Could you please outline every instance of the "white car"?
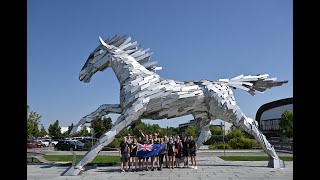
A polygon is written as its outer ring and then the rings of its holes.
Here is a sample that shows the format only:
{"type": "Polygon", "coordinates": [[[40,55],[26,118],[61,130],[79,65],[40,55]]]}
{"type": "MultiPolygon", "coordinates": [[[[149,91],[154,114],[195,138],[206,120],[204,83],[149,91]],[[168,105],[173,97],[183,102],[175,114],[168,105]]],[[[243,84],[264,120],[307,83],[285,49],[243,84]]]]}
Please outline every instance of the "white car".
{"type": "MultiPolygon", "coordinates": [[[[43,139],[42,142],[43,140],[43,145],[44,143],[47,148],[49,145],[49,143],[50,139],[43,139]]],[[[55,146],[58,142],[59,141],[51,140],[52,145],[55,146]]]]}

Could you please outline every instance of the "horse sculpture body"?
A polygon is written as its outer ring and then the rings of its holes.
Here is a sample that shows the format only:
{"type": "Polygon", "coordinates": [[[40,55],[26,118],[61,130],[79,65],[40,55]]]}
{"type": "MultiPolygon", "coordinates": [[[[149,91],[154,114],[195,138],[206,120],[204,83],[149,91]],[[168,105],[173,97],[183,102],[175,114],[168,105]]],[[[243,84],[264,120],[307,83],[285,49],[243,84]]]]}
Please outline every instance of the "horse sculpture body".
{"type": "Polygon", "coordinates": [[[106,104],[102,105],[95,111],[81,119],[78,124],[74,126],[70,134],[74,135],[80,125],[91,122],[95,118],[99,118],[110,113],[121,114],[110,130],[101,136],[97,142],[74,167],[68,168],[62,175],[78,175],[83,169],[85,165],[93,160],[103,147],[112,142],[117,134],[138,119],[157,119],[172,118],[192,114],[196,121],[196,126],[199,132],[196,143],[200,146],[211,137],[211,133],[209,129],[209,124],[212,119],[221,119],[243,129],[247,132],[255,137],[270,158],[268,166],[276,168],[284,167],[283,161],[279,159],[274,149],[263,135],[258,128],[258,122],[246,116],[236,104],[231,88],[239,88],[249,92],[252,96],[257,91],[262,92],[269,88],[287,83],[287,81],[275,81],[275,78],[271,79],[267,79],[268,75],[246,76],[241,75],[232,79],[221,79],[215,82],[207,80],[184,82],[175,81],[162,78],[153,71],[161,69],[161,68],[153,66],[157,63],[149,61],[151,53],[138,47],[137,42],[131,42],[131,37],[121,36],[115,36],[105,41],[100,38],[100,44],[90,55],[82,69],[79,76],[80,81],[86,82],[90,82],[92,76],[98,71],[103,71],[109,67],[112,68],[120,84],[120,104],[106,104]]]}

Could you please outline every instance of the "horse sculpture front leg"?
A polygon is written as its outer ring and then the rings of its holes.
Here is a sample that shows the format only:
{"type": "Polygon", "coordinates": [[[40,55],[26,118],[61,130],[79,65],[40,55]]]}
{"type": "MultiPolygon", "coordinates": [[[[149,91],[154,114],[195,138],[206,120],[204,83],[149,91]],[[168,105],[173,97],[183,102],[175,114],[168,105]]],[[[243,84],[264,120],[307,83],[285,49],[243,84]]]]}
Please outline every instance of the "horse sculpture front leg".
{"type": "Polygon", "coordinates": [[[143,111],[140,110],[136,111],[135,109],[131,108],[126,110],[118,117],[118,118],[111,129],[100,137],[97,141],[95,145],[91,148],[91,150],[87,152],[81,160],[74,166],[69,167],[66,171],[65,171],[60,175],[67,176],[72,176],[77,175],[84,170],[83,168],[86,164],[91,162],[98,154],[104,146],[106,146],[114,140],[115,136],[130,125],[133,121],[138,120],[143,111]]]}
{"type": "Polygon", "coordinates": [[[77,130],[79,126],[84,124],[86,123],[90,123],[94,118],[98,118],[99,119],[105,115],[110,114],[108,113],[113,113],[120,114],[122,111],[122,109],[120,105],[118,104],[103,104],[95,111],[85,116],[79,121],[77,125],[73,126],[73,128],[71,131],[69,136],[74,136],[72,135],[76,134],[77,130]]]}

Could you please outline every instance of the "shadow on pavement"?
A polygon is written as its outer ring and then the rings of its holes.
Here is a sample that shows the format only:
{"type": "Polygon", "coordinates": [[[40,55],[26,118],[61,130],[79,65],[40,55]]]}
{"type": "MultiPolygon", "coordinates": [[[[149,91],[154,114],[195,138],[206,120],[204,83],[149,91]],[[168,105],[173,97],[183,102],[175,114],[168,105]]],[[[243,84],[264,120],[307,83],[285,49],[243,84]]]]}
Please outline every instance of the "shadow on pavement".
{"type": "Polygon", "coordinates": [[[236,164],[238,165],[232,164],[210,164],[212,165],[208,164],[204,165],[199,164],[196,166],[222,166],[233,167],[231,166],[238,167],[249,167],[247,168],[251,167],[249,168],[254,167],[267,167],[269,166],[257,165],[240,165],[236,164]]]}

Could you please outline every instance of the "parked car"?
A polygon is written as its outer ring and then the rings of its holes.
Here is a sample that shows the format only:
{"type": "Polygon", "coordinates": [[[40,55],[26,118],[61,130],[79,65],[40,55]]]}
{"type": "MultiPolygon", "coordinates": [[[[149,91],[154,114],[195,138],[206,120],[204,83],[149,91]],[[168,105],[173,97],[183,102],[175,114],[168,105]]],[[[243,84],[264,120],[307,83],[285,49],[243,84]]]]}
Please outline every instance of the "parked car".
{"type": "Polygon", "coordinates": [[[58,143],[58,141],[50,139],[44,139],[42,140],[46,147],[47,146],[48,147],[50,142],[50,140],[53,147],[58,143]]]}
{"type": "Polygon", "coordinates": [[[41,141],[43,140],[37,139],[36,139],[33,141],[37,143],[37,147],[40,148],[45,146],[43,142],[41,141]]]}
{"type": "Polygon", "coordinates": [[[37,147],[37,143],[32,140],[27,140],[27,147],[28,149],[35,148],[37,147]]]}
{"type": "Polygon", "coordinates": [[[84,148],[85,145],[86,144],[78,140],[72,140],[74,141],[76,145],[76,149],[79,150],[84,148]]]}
{"type": "Polygon", "coordinates": [[[65,150],[69,151],[72,147],[73,149],[74,150],[79,150],[83,148],[84,148],[84,143],[83,143],[79,141],[71,140],[61,140],[56,144],[55,149],[58,150],[65,150]]]}

